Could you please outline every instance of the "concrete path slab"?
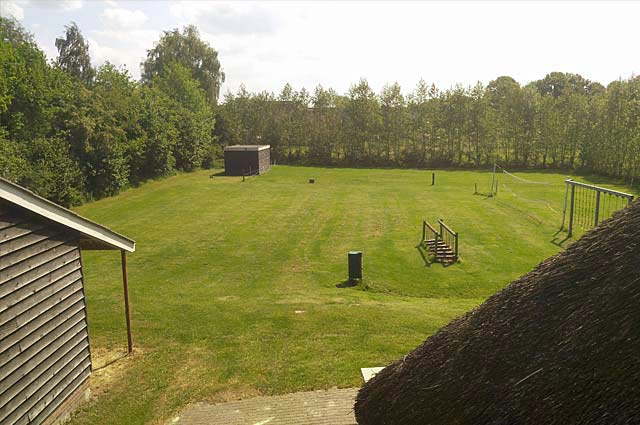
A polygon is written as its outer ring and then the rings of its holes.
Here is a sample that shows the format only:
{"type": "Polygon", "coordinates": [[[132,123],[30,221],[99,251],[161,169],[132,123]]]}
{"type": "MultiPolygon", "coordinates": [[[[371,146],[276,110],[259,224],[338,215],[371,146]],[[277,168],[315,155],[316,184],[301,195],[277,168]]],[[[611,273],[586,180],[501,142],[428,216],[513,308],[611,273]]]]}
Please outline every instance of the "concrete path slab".
{"type": "Polygon", "coordinates": [[[173,425],[298,425],[356,425],[353,410],[353,405],[358,388],[349,388],[295,393],[278,396],[260,397],[227,403],[217,404],[198,403],[190,406],[181,414],[169,422],[173,425]]]}
{"type": "Polygon", "coordinates": [[[370,368],[361,368],[361,372],[365,383],[367,382],[382,370],[385,368],[383,367],[374,367],[370,368]]]}

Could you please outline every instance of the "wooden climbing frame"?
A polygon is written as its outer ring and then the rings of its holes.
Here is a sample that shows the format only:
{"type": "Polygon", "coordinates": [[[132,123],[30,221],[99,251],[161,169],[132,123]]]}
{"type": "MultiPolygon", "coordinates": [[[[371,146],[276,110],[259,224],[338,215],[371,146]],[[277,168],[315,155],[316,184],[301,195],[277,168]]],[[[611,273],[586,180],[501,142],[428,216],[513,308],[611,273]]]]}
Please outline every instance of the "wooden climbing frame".
{"type": "Polygon", "coordinates": [[[458,239],[458,233],[455,232],[441,220],[438,220],[439,228],[437,229],[425,220],[423,220],[422,235],[421,245],[429,252],[433,254],[438,262],[450,264],[458,261],[459,246],[458,239]]]}

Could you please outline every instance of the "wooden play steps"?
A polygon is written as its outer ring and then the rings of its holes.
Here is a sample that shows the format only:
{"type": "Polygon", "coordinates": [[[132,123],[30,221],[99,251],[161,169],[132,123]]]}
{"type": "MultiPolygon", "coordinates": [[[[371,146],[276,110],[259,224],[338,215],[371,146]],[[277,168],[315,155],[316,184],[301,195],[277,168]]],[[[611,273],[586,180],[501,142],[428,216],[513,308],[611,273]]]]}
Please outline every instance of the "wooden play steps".
{"type": "Polygon", "coordinates": [[[425,246],[429,251],[433,252],[438,259],[448,261],[454,262],[456,258],[455,252],[445,243],[441,241],[428,240],[425,242],[425,246]]]}
{"type": "Polygon", "coordinates": [[[423,228],[421,245],[436,258],[436,261],[446,264],[455,263],[458,259],[458,233],[452,230],[441,220],[438,221],[439,225],[439,231],[425,220],[423,220],[423,228]]]}

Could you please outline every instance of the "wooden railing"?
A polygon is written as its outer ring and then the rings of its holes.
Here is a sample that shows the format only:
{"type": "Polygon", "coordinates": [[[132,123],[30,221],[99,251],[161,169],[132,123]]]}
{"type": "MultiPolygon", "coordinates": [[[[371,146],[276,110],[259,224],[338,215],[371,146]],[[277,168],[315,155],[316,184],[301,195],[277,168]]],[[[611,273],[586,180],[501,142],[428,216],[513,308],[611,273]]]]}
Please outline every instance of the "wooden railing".
{"type": "Polygon", "coordinates": [[[454,261],[458,261],[458,252],[459,248],[458,239],[458,233],[454,231],[444,223],[442,219],[439,220],[440,229],[440,233],[441,239],[453,252],[454,258],[453,256],[454,261]]]}
{"type": "Polygon", "coordinates": [[[454,231],[441,220],[438,220],[439,230],[424,220],[422,226],[422,236],[421,245],[434,255],[438,261],[445,263],[452,263],[458,261],[459,253],[458,233],[454,231]]]}
{"type": "Polygon", "coordinates": [[[436,229],[432,226],[425,220],[423,220],[422,236],[422,240],[421,241],[423,244],[431,240],[438,241],[440,237],[440,235],[436,229]]]}

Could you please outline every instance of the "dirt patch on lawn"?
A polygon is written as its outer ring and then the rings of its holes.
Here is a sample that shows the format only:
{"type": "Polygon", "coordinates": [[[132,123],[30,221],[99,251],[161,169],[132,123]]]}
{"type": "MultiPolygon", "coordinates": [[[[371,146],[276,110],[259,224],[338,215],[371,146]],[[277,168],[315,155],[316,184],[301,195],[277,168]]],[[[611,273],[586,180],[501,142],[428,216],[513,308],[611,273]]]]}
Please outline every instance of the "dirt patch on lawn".
{"type": "MultiPolygon", "coordinates": [[[[189,346],[184,349],[181,355],[182,363],[180,367],[174,371],[169,385],[156,402],[158,409],[176,405],[177,395],[186,393],[190,394],[186,402],[188,407],[201,402],[216,404],[250,398],[261,395],[257,390],[236,382],[232,382],[221,384],[215,372],[216,362],[211,356],[210,352],[206,347],[198,346],[189,346]]],[[[177,411],[173,411],[170,415],[175,415],[177,411]]],[[[186,408],[183,405],[180,409],[186,408]]],[[[180,404],[185,402],[181,400],[180,404]]]]}
{"type": "Polygon", "coordinates": [[[205,398],[206,401],[216,403],[232,401],[255,396],[262,395],[255,389],[244,385],[238,382],[232,382],[221,385],[217,382],[217,378],[211,376],[211,371],[215,369],[215,361],[210,358],[210,352],[205,347],[191,346],[182,354],[183,362],[181,367],[174,373],[174,377],[167,393],[171,393],[180,391],[184,391],[194,386],[194,382],[200,382],[204,392],[212,394],[211,396],[205,398]]]}
{"type": "Polygon", "coordinates": [[[234,386],[233,389],[226,389],[206,398],[206,402],[213,404],[223,403],[251,398],[261,396],[262,394],[261,392],[254,388],[246,386],[234,386]]]}
{"type": "Polygon", "coordinates": [[[236,301],[240,299],[240,297],[238,296],[231,295],[227,296],[223,296],[214,298],[218,301],[236,301]]]}
{"type": "Polygon", "coordinates": [[[126,373],[144,354],[144,350],[136,347],[132,353],[127,354],[126,349],[110,349],[98,347],[100,348],[92,348],[91,353],[93,370],[90,379],[91,398],[94,398],[107,391],[113,382],[120,380],[126,373]]]}

